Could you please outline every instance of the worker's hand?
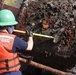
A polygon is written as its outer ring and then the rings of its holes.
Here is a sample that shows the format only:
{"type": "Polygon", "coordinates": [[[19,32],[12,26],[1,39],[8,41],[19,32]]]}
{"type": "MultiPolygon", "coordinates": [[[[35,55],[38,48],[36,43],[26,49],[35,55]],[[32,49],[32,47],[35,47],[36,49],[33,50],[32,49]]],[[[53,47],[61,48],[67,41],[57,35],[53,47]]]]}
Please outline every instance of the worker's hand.
{"type": "Polygon", "coordinates": [[[26,30],[26,36],[31,37],[33,37],[33,32],[28,30],[26,30]]]}

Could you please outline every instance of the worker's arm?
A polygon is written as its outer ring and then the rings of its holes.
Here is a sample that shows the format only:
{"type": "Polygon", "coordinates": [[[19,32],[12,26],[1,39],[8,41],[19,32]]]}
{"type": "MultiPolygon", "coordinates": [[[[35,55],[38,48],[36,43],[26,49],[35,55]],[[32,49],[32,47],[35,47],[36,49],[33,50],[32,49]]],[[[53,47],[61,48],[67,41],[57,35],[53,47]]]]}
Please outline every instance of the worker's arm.
{"type": "Polygon", "coordinates": [[[32,50],[33,46],[33,37],[28,37],[28,43],[27,41],[28,44],[28,48],[27,46],[26,50],[32,50]]]}
{"type": "Polygon", "coordinates": [[[32,31],[30,31],[26,30],[26,35],[28,36],[28,40],[27,44],[28,42],[28,48],[27,46],[26,50],[32,50],[33,46],[33,35],[32,31]]]}
{"type": "Polygon", "coordinates": [[[25,51],[23,50],[28,50],[28,51],[32,50],[33,46],[33,33],[30,33],[28,37],[28,41],[27,42],[18,37],[15,38],[12,50],[14,51],[12,52],[20,51],[21,50],[25,51]]]}

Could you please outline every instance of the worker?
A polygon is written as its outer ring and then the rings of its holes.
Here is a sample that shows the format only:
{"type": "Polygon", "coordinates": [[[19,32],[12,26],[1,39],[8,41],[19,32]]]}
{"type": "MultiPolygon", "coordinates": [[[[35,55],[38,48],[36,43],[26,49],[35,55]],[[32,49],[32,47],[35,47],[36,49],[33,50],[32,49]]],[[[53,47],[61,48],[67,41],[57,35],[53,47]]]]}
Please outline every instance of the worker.
{"type": "Polygon", "coordinates": [[[9,29],[11,28],[7,28],[18,24],[18,22],[17,22],[15,17],[12,11],[11,11],[7,9],[3,9],[1,10],[0,11],[0,75],[22,75],[21,71],[20,70],[19,71],[20,67],[19,59],[17,54],[18,50],[27,50],[31,51],[33,47],[33,35],[31,31],[29,31],[26,33],[28,36],[28,41],[25,41],[13,34],[10,34],[10,30],[9,29]]]}

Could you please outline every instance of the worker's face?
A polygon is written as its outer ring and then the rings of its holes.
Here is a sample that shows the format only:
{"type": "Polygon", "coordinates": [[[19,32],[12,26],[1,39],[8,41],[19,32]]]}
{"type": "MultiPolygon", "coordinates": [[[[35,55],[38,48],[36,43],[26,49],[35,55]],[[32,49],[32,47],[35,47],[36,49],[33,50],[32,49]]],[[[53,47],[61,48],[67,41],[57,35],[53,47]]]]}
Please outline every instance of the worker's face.
{"type": "Polygon", "coordinates": [[[47,24],[46,20],[43,20],[42,25],[43,29],[48,29],[49,25],[47,24]]]}
{"type": "Polygon", "coordinates": [[[48,29],[49,27],[49,25],[47,25],[43,24],[42,27],[43,25],[43,29],[48,29]]]}
{"type": "Polygon", "coordinates": [[[11,35],[12,34],[14,30],[14,26],[10,26],[9,28],[8,26],[8,31],[11,35]]]}

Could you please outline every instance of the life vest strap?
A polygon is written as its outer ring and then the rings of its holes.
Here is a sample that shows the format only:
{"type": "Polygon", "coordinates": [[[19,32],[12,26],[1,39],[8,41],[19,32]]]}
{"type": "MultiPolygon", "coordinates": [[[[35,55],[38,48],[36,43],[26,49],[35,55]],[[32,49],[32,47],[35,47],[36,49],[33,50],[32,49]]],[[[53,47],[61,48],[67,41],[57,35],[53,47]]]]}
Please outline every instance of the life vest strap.
{"type": "Polygon", "coordinates": [[[15,57],[11,59],[10,59],[0,60],[0,62],[6,62],[8,60],[8,62],[15,60],[15,59],[19,57],[17,56],[15,57]]]}
{"type": "Polygon", "coordinates": [[[9,70],[8,59],[5,60],[6,64],[6,69],[9,70]]]}
{"type": "Polygon", "coordinates": [[[19,63],[13,66],[10,66],[9,68],[9,66],[4,68],[0,68],[0,70],[5,70],[5,69],[9,70],[10,69],[18,66],[19,65],[21,64],[19,63]]]}
{"type": "Polygon", "coordinates": [[[9,62],[14,60],[18,58],[18,56],[17,56],[11,59],[0,60],[0,62],[5,62],[6,63],[6,67],[4,68],[0,68],[0,70],[5,70],[3,69],[10,70],[8,69],[13,68],[21,64],[19,63],[13,66],[9,66],[8,63],[9,62]]]}

